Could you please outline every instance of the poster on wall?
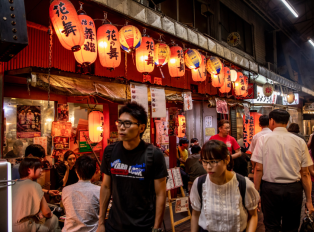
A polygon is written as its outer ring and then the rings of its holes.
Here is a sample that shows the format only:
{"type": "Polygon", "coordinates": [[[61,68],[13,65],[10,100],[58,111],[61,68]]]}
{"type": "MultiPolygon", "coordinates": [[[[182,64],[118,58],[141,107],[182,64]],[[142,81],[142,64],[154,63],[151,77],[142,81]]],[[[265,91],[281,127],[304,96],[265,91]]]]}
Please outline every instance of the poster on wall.
{"type": "Polygon", "coordinates": [[[71,137],[72,125],[72,123],[70,122],[52,122],[52,126],[51,135],[52,137],[59,136],[67,137],[71,137]]]}
{"type": "Polygon", "coordinates": [[[65,104],[58,104],[58,121],[65,121],[65,122],[69,121],[69,105],[65,104]]]}
{"type": "Polygon", "coordinates": [[[131,101],[134,101],[143,106],[146,111],[147,113],[148,111],[148,103],[147,86],[145,85],[138,84],[132,83],[130,85],[131,97],[131,101]]]}
{"type": "Polygon", "coordinates": [[[70,139],[69,137],[55,136],[54,138],[53,136],[53,141],[54,149],[59,149],[66,150],[70,149],[70,139]]]}
{"type": "Polygon", "coordinates": [[[92,151],[89,145],[89,144],[90,143],[92,146],[94,151],[98,151],[102,149],[102,141],[97,144],[98,143],[93,143],[89,140],[89,143],[88,143],[86,139],[86,137],[89,139],[89,133],[88,131],[79,131],[79,152],[90,152],[92,151]]]}
{"type": "Polygon", "coordinates": [[[193,105],[191,92],[186,92],[181,95],[183,95],[184,105],[184,111],[191,110],[193,109],[193,105]]]}
{"type": "Polygon", "coordinates": [[[17,105],[17,138],[28,138],[41,137],[41,107],[39,106],[18,105],[17,105]]]}
{"type": "Polygon", "coordinates": [[[47,150],[47,137],[35,137],[34,140],[34,144],[38,144],[42,146],[45,150],[46,155],[48,155],[47,150]]]}
{"type": "Polygon", "coordinates": [[[224,114],[228,114],[228,109],[227,102],[225,100],[221,100],[217,98],[215,99],[216,101],[216,109],[217,113],[224,114]]]}
{"type": "Polygon", "coordinates": [[[166,105],[165,90],[160,88],[155,88],[151,87],[150,89],[151,97],[152,117],[153,118],[162,118],[166,117],[166,105]]]}

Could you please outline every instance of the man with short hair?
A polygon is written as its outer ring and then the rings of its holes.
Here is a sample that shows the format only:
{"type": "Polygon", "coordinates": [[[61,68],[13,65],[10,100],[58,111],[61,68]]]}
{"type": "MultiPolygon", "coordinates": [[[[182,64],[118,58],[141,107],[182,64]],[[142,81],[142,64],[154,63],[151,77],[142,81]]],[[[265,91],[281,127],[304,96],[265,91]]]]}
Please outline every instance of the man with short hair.
{"type": "Polygon", "coordinates": [[[241,152],[240,147],[235,138],[229,135],[230,129],[230,124],[228,120],[220,120],[218,123],[218,127],[219,133],[213,136],[211,136],[209,140],[218,140],[223,142],[226,144],[229,151],[232,157],[232,159],[235,159],[241,156],[241,152]],[[233,152],[234,150],[234,154],[233,152]]]}
{"type": "Polygon", "coordinates": [[[66,217],[63,230],[61,231],[84,231],[88,232],[97,230],[98,224],[99,206],[99,202],[100,186],[95,185],[91,183],[91,179],[96,171],[96,160],[86,155],[83,155],[76,160],[75,167],[76,172],[79,179],[77,183],[64,187],[62,193],[62,201],[65,208],[66,213],[66,217]]]}
{"type": "Polygon", "coordinates": [[[256,162],[254,180],[255,188],[259,191],[261,187],[261,203],[264,216],[264,224],[267,231],[293,231],[297,232],[299,227],[303,194],[303,190],[305,191],[307,208],[310,214],[314,211],[311,198],[311,180],[308,167],[313,165],[306,143],[300,138],[288,132],[286,128],[290,115],[286,110],[276,109],[269,113],[269,128],[274,132],[261,136],[258,140],[252,156],[252,161],[256,162]]]}
{"type": "Polygon", "coordinates": [[[16,140],[13,145],[13,150],[9,151],[6,155],[5,157],[6,159],[13,158],[20,158],[22,157],[22,153],[21,155],[23,148],[23,142],[20,140],[16,140]]]}
{"type": "Polygon", "coordinates": [[[185,168],[185,172],[190,176],[190,181],[194,182],[194,180],[198,177],[203,175],[207,173],[204,168],[201,162],[200,163],[201,156],[200,158],[201,147],[197,145],[195,145],[191,147],[191,151],[192,155],[186,160],[185,168]]]}
{"type": "Polygon", "coordinates": [[[139,232],[160,231],[164,213],[166,197],[166,178],[168,174],[164,157],[161,151],[150,144],[146,144],[141,138],[146,128],[147,122],[147,113],[143,107],[135,102],[131,102],[122,107],[119,111],[119,118],[116,122],[120,141],[106,147],[103,157],[101,166],[101,170],[104,174],[100,192],[100,214],[99,219],[98,232],[112,232],[135,231],[139,232]],[[107,209],[111,195],[114,199],[109,214],[109,218],[105,221],[107,209]]]}

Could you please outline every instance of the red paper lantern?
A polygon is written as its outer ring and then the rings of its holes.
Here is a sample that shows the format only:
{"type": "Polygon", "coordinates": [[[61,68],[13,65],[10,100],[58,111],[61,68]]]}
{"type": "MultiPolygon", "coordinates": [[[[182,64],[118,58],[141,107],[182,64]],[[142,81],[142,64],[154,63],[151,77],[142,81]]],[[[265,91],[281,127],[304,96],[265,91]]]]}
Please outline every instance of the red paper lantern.
{"type": "Polygon", "coordinates": [[[147,74],[153,71],[154,69],[154,43],[153,39],[147,36],[143,36],[145,37],[142,37],[142,42],[140,46],[136,51],[136,65],[138,72],[142,73],[147,74]]]}
{"type": "Polygon", "coordinates": [[[207,73],[206,72],[206,58],[205,56],[201,54],[201,64],[199,69],[191,69],[192,77],[193,81],[197,82],[201,82],[206,80],[207,73]]]}
{"type": "Polygon", "coordinates": [[[180,47],[176,45],[170,48],[170,59],[168,63],[169,72],[171,77],[180,77],[184,76],[185,72],[184,56],[183,49],[180,47]]]}
{"type": "Polygon", "coordinates": [[[222,87],[220,87],[219,91],[222,93],[229,93],[231,89],[232,84],[231,81],[231,76],[230,69],[228,67],[224,67],[223,69],[224,77],[224,83],[222,87]]]}
{"type": "Polygon", "coordinates": [[[89,137],[92,142],[95,143],[99,143],[103,138],[103,133],[104,117],[102,112],[98,111],[93,111],[89,114],[88,119],[89,137]]]}
{"type": "Polygon", "coordinates": [[[80,50],[85,41],[83,28],[80,21],[76,11],[72,3],[68,0],[54,0],[50,5],[49,12],[50,18],[56,33],[58,37],[60,42],[65,49],[75,51],[73,52],[80,50]]]}
{"type": "Polygon", "coordinates": [[[110,69],[113,69],[119,66],[121,62],[121,52],[119,38],[119,33],[117,28],[113,25],[109,23],[105,23],[105,24],[98,28],[97,32],[98,52],[101,65],[110,69]]]}
{"type": "Polygon", "coordinates": [[[85,39],[85,41],[80,50],[74,53],[75,58],[78,63],[85,65],[89,65],[95,62],[95,61],[97,57],[97,47],[96,34],[96,30],[94,22],[92,18],[87,15],[86,14],[83,10],[81,10],[78,16],[83,27],[85,39]]]}
{"type": "Polygon", "coordinates": [[[241,96],[244,92],[242,90],[242,84],[238,81],[237,80],[234,84],[234,91],[236,96],[241,96]]]}
{"type": "Polygon", "coordinates": [[[241,83],[240,84],[240,88],[241,94],[239,95],[243,95],[245,92],[245,82],[243,73],[239,72],[237,74],[237,82],[241,83]]]}
{"type": "Polygon", "coordinates": [[[244,97],[248,96],[248,83],[249,85],[248,80],[249,80],[247,76],[244,76],[244,82],[245,90],[243,94],[242,93],[242,97],[244,97]]]}
{"type": "Polygon", "coordinates": [[[221,72],[217,75],[213,74],[211,74],[211,78],[213,87],[222,87],[224,83],[224,74],[225,73],[221,72]]]}

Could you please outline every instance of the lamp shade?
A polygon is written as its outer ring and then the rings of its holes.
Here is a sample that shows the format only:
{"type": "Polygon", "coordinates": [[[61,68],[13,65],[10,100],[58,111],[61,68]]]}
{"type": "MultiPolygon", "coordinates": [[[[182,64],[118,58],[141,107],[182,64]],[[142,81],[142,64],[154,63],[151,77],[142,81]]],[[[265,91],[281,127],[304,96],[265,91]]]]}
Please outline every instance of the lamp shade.
{"type": "Polygon", "coordinates": [[[206,58],[205,56],[201,54],[202,60],[201,59],[201,64],[199,69],[191,69],[192,77],[193,81],[197,82],[201,82],[206,80],[207,73],[206,72],[206,58]]]}
{"type": "Polygon", "coordinates": [[[138,71],[138,72],[146,74],[151,72],[153,71],[155,66],[154,63],[154,42],[152,38],[150,37],[145,36],[143,37],[142,38],[142,42],[140,46],[136,51],[136,67],[138,71]]]}
{"type": "Polygon", "coordinates": [[[237,76],[238,78],[237,73],[235,70],[232,69],[230,70],[231,82],[236,82],[237,80],[237,76]]]}
{"type": "Polygon", "coordinates": [[[291,104],[295,101],[295,96],[293,92],[289,92],[287,96],[287,101],[290,105],[291,104]]]}
{"type": "Polygon", "coordinates": [[[78,63],[85,65],[89,65],[95,62],[95,61],[97,57],[97,48],[96,31],[94,22],[92,18],[85,14],[85,11],[83,15],[83,13],[78,15],[80,21],[83,28],[85,41],[80,50],[75,52],[74,53],[75,58],[78,63]]]}
{"type": "Polygon", "coordinates": [[[220,73],[223,67],[223,66],[219,58],[214,56],[211,56],[207,61],[207,65],[206,67],[208,72],[212,74],[216,75],[220,73]]]}
{"type": "Polygon", "coordinates": [[[156,66],[158,67],[162,67],[163,65],[167,64],[170,58],[170,49],[168,45],[164,43],[157,43],[155,47],[155,53],[154,57],[156,66]]]}
{"type": "Polygon", "coordinates": [[[218,74],[211,74],[211,78],[212,82],[211,82],[213,87],[222,87],[224,84],[224,72],[222,72],[218,74]]]}
{"type": "Polygon", "coordinates": [[[188,49],[185,53],[185,63],[188,68],[193,69],[199,69],[201,65],[202,58],[200,53],[195,49],[188,49]]]}
{"type": "Polygon", "coordinates": [[[168,67],[170,76],[173,77],[180,77],[184,76],[185,72],[185,69],[184,56],[182,48],[176,45],[171,47],[170,48],[170,59],[168,63],[168,67]]]}
{"type": "Polygon", "coordinates": [[[263,86],[263,94],[267,97],[271,96],[273,92],[273,85],[269,84],[270,83],[265,83],[263,86]]]}
{"type": "Polygon", "coordinates": [[[98,28],[97,33],[98,50],[99,58],[100,62],[103,67],[111,68],[115,68],[119,66],[121,62],[121,53],[118,30],[114,25],[107,23],[108,24],[104,24],[98,28]]]}
{"type": "Polygon", "coordinates": [[[219,89],[220,92],[222,93],[226,93],[230,92],[231,88],[231,80],[230,69],[228,67],[224,67],[223,69],[224,77],[224,83],[219,89]]]}
{"type": "Polygon", "coordinates": [[[102,112],[98,111],[93,111],[89,114],[88,119],[89,137],[92,142],[95,143],[99,143],[103,138],[103,131],[104,117],[102,112]]]}
{"type": "Polygon", "coordinates": [[[49,15],[53,26],[57,36],[61,44],[65,49],[75,51],[73,52],[80,50],[85,41],[83,29],[80,20],[74,7],[72,3],[68,0],[55,0],[50,4],[49,11],[49,15]]]}
{"type": "Polygon", "coordinates": [[[129,25],[122,27],[119,32],[119,37],[121,46],[123,50],[128,52],[137,49],[140,45],[142,40],[142,36],[138,28],[134,26],[130,25],[129,25]]]}

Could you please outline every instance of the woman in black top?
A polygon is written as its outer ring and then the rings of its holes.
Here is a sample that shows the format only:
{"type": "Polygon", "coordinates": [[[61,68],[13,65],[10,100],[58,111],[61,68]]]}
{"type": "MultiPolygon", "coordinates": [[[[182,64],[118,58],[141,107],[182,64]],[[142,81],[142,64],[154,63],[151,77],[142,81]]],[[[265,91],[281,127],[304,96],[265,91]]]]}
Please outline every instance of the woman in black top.
{"type": "Polygon", "coordinates": [[[64,155],[64,162],[60,163],[57,167],[57,171],[59,176],[59,182],[62,186],[62,187],[70,185],[78,182],[78,177],[75,171],[75,167],[76,157],[75,153],[73,151],[69,150],[64,155]]]}

